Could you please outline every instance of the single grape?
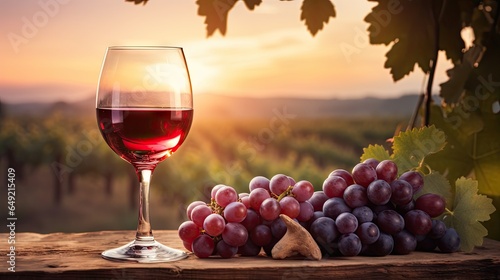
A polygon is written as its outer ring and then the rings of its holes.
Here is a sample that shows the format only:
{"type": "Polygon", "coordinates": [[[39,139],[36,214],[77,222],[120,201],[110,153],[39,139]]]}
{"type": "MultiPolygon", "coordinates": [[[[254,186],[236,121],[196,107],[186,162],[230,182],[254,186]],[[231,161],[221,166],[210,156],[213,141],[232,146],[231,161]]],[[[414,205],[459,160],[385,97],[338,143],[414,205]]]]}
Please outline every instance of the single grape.
{"type": "Polygon", "coordinates": [[[232,202],[226,206],[223,213],[224,213],[224,218],[225,218],[227,222],[236,222],[238,223],[243,221],[246,217],[247,213],[247,209],[245,205],[241,202],[232,202]]]}
{"type": "Polygon", "coordinates": [[[371,165],[364,163],[359,163],[353,168],[352,172],[352,176],[355,183],[362,186],[366,188],[372,182],[377,179],[377,176],[376,171],[371,165]]]}
{"type": "Polygon", "coordinates": [[[309,220],[310,220],[314,213],[314,208],[311,203],[310,203],[307,201],[300,203],[300,210],[299,215],[295,218],[300,222],[306,222],[309,220]]]}
{"type": "Polygon", "coordinates": [[[413,194],[415,194],[419,192],[423,187],[424,183],[423,177],[419,172],[415,171],[408,171],[404,173],[399,177],[399,180],[403,180],[408,182],[412,186],[413,194]]]}
{"type": "Polygon", "coordinates": [[[403,218],[400,214],[393,210],[385,210],[380,212],[377,216],[376,223],[380,230],[384,232],[389,234],[394,235],[400,232],[404,229],[405,225],[405,222],[403,218]]]}
{"type": "Polygon", "coordinates": [[[445,233],[447,228],[444,222],[440,220],[433,219],[432,222],[432,226],[431,230],[428,234],[428,237],[434,239],[439,239],[444,236],[445,233]]]}
{"type": "Polygon", "coordinates": [[[371,244],[375,242],[379,239],[380,235],[380,231],[377,225],[371,222],[366,222],[359,225],[356,231],[356,235],[361,239],[362,244],[367,244],[367,245],[371,244]]]}
{"type": "Polygon", "coordinates": [[[260,253],[261,249],[261,246],[258,246],[253,243],[250,238],[249,238],[246,243],[242,246],[238,247],[238,254],[240,254],[242,256],[256,256],[260,253]]]}
{"type": "Polygon", "coordinates": [[[231,246],[222,240],[220,240],[217,244],[215,250],[217,254],[223,258],[230,258],[236,255],[238,251],[238,247],[232,246],[231,246]]]}
{"type": "Polygon", "coordinates": [[[203,223],[203,228],[207,234],[208,234],[213,237],[215,237],[221,234],[222,234],[223,231],[225,227],[226,223],[224,219],[221,215],[213,213],[207,216],[203,223]]]}
{"type": "Polygon", "coordinates": [[[287,229],[285,224],[281,218],[278,218],[273,221],[272,222],[269,227],[270,227],[271,231],[273,237],[277,239],[281,239],[286,233],[287,229]]]}
{"type": "Polygon", "coordinates": [[[250,209],[251,208],[250,201],[250,196],[248,195],[240,198],[241,203],[243,203],[247,209],[250,209]]]}
{"type": "Polygon", "coordinates": [[[250,238],[253,243],[258,246],[265,246],[271,242],[272,238],[272,234],[271,230],[268,226],[264,225],[261,224],[254,228],[250,233],[250,238]]]}
{"type": "Polygon", "coordinates": [[[367,206],[363,206],[355,208],[352,210],[352,214],[357,218],[359,223],[362,223],[369,222],[373,221],[374,215],[373,211],[367,206]]]}
{"type": "Polygon", "coordinates": [[[362,247],[362,245],[361,241],[357,235],[353,233],[343,234],[339,239],[338,246],[338,248],[340,252],[343,256],[354,256],[358,255],[361,251],[362,247]]]}
{"type": "Polygon", "coordinates": [[[285,191],[291,186],[291,182],[288,176],[287,176],[283,174],[276,174],[270,179],[269,188],[271,192],[277,195],[279,195],[285,191]]]}
{"type": "Polygon", "coordinates": [[[270,191],[269,186],[270,180],[267,178],[263,176],[257,176],[253,178],[252,178],[250,182],[249,183],[249,191],[251,192],[256,189],[258,188],[262,188],[268,191],[270,191]]]}
{"type": "Polygon", "coordinates": [[[413,197],[413,189],[411,185],[406,181],[398,179],[390,183],[391,189],[392,190],[391,201],[392,202],[396,205],[404,205],[409,204],[413,197]]]}
{"type": "Polygon", "coordinates": [[[374,158],[369,158],[365,160],[362,163],[370,165],[372,168],[376,169],[376,168],[380,162],[380,161],[374,158]]]}
{"type": "Polygon", "coordinates": [[[210,257],[213,253],[215,248],[215,245],[213,239],[209,236],[204,234],[199,236],[192,242],[192,246],[191,250],[197,257],[202,258],[206,258],[210,257]]]}
{"type": "Polygon", "coordinates": [[[445,233],[441,238],[437,240],[437,245],[440,250],[441,251],[447,253],[452,253],[457,251],[461,248],[460,247],[461,240],[458,234],[454,228],[448,228],[445,233]]]}
{"type": "Polygon", "coordinates": [[[308,201],[313,205],[314,209],[314,211],[322,211],[323,207],[323,204],[329,199],[328,196],[325,195],[323,191],[315,191],[312,196],[308,201]]]}
{"type": "Polygon", "coordinates": [[[355,232],[358,226],[358,221],[356,217],[351,213],[341,213],[337,218],[335,221],[335,224],[338,231],[343,234],[351,233],[355,232]]]}
{"type": "Polygon", "coordinates": [[[376,166],[376,170],[377,178],[385,181],[389,183],[393,181],[397,178],[398,170],[396,163],[391,160],[383,160],[376,166]]]}
{"type": "Polygon", "coordinates": [[[320,247],[329,247],[329,244],[333,243],[337,238],[340,234],[337,229],[335,225],[335,221],[328,217],[320,217],[312,223],[310,227],[310,231],[311,235],[320,247]]]}
{"type": "Polygon", "coordinates": [[[267,245],[262,247],[262,248],[266,254],[267,256],[272,257],[272,250],[275,245],[279,240],[275,238],[273,238],[271,242],[267,245]]]}
{"type": "Polygon", "coordinates": [[[400,255],[406,255],[410,253],[416,249],[417,243],[415,236],[408,231],[407,230],[403,230],[398,233],[394,235],[394,246],[393,253],[400,255]]]}
{"type": "Polygon", "coordinates": [[[432,221],[429,215],[423,211],[415,209],[410,211],[406,213],[404,217],[405,221],[405,228],[410,232],[415,235],[427,235],[432,228],[432,221]]]}
{"type": "Polygon", "coordinates": [[[362,186],[357,184],[353,184],[346,189],[344,193],[343,198],[345,202],[349,207],[354,208],[364,206],[368,204],[368,201],[367,192],[366,188],[362,186]]]}
{"type": "Polygon", "coordinates": [[[345,190],[348,186],[346,182],[342,177],[335,175],[329,177],[323,182],[322,189],[326,196],[330,198],[335,197],[343,197],[343,194],[345,190]]]}
{"type": "Polygon", "coordinates": [[[246,218],[240,223],[249,231],[253,230],[255,227],[261,223],[260,215],[254,210],[252,209],[248,209],[247,212],[246,218]]]}
{"type": "Polygon", "coordinates": [[[195,201],[191,203],[190,203],[186,210],[187,217],[190,221],[191,219],[191,215],[192,211],[196,206],[201,205],[206,205],[206,203],[202,201],[195,201]]]}
{"type": "Polygon", "coordinates": [[[312,223],[316,220],[321,217],[325,217],[323,211],[315,211],[312,216],[306,223],[306,228],[309,232],[310,231],[310,227],[312,223]]]}
{"type": "Polygon", "coordinates": [[[191,215],[191,220],[199,227],[203,227],[203,223],[207,216],[211,214],[212,214],[212,212],[211,208],[206,205],[198,205],[192,210],[191,215]]]}
{"type": "Polygon", "coordinates": [[[390,185],[385,180],[381,180],[377,179],[368,185],[367,190],[366,188],[367,197],[369,201],[376,205],[383,205],[389,202],[391,198],[392,190],[390,185]]]}
{"type": "Polygon", "coordinates": [[[292,193],[295,197],[295,198],[298,202],[302,202],[306,201],[311,198],[314,192],[314,188],[312,184],[308,181],[304,180],[298,182],[293,185],[292,193]]]}
{"type": "Polygon", "coordinates": [[[186,242],[191,243],[195,240],[194,239],[200,235],[200,229],[194,222],[190,221],[185,221],[179,226],[178,230],[178,234],[181,240],[186,242]]]}
{"type": "Polygon", "coordinates": [[[183,243],[184,248],[189,251],[192,252],[192,242],[182,241],[183,243]]]}
{"type": "Polygon", "coordinates": [[[220,188],[216,191],[215,198],[216,203],[220,205],[221,207],[225,207],[229,204],[233,202],[236,202],[238,198],[238,195],[235,189],[231,187],[227,186],[224,186],[220,188]]]}
{"type": "Polygon", "coordinates": [[[345,202],[342,198],[338,198],[334,197],[336,198],[331,198],[326,201],[323,206],[323,212],[325,217],[328,217],[333,219],[337,219],[338,216],[342,213],[347,212],[351,212],[351,209],[345,202]]]}
{"type": "Polygon", "coordinates": [[[293,219],[297,217],[299,215],[300,211],[300,204],[294,197],[286,196],[288,197],[283,197],[279,202],[281,210],[281,214],[284,214],[288,216],[293,219]]]}
{"type": "Polygon", "coordinates": [[[262,219],[270,221],[276,220],[281,212],[281,209],[280,204],[276,199],[272,198],[266,198],[262,203],[260,207],[259,213],[262,219]]]}
{"type": "Polygon", "coordinates": [[[427,213],[431,218],[437,217],[442,214],[445,210],[446,203],[443,197],[437,194],[430,193],[426,193],[416,199],[415,204],[415,208],[423,211],[427,213]]]}
{"type": "Polygon", "coordinates": [[[354,184],[354,180],[351,173],[349,171],[342,169],[336,169],[330,173],[328,177],[334,176],[338,176],[343,178],[348,186],[354,184]]]}
{"type": "Polygon", "coordinates": [[[402,215],[406,214],[409,211],[415,209],[415,201],[413,198],[409,203],[402,205],[396,205],[396,211],[402,215]]]}
{"type": "Polygon", "coordinates": [[[226,186],[227,185],[219,184],[217,185],[216,185],[212,188],[211,193],[211,199],[214,199],[215,201],[215,198],[217,191],[221,188],[226,186]]]}
{"type": "Polygon", "coordinates": [[[227,223],[222,234],[222,240],[224,240],[228,245],[237,247],[241,246],[245,244],[248,238],[248,232],[244,226],[238,223],[227,223]]]}
{"type": "Polygon", "coordinates": [[[270,198],[270,194],[267,190],[260,188],[258,188],[250,192],[249,198],[250,206],[253,210],[259,211],[260,209],[261,204],[265,199],[270,198]]]}
{"type": "Polygon", "coordinates": [[[381,232],[379,237],[378,240],[368,246],[367,251],[366,249],[365,254],[372,256],[384,256],[389,255],[393,251],[394,245],[394,240],[392,236],[388,234],[381,232]]]}

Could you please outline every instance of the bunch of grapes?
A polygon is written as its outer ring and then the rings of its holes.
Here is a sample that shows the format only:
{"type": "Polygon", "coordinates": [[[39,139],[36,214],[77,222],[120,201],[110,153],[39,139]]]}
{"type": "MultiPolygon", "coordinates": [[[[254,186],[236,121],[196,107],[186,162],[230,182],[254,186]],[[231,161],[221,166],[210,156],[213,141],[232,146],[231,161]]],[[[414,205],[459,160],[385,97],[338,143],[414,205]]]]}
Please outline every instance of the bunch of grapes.
{"type": "Polygon", "coordinates": [[[309,231],[324,254],[330,256],[336,255],[351,256],[362,255],[382,256],[390,254],[408,254],[415,250],[433,251],[437,248],[444,252],[456,252],[460,245],[460,239],[454,228],[447,228],[442,221],[434,218],[439,216],[445,211],[445,200],[439,195],[430,193],[422,195],[415,200],[413,195],[423,189],[423,177],[416,171],[405,172],[398,178],[398,169],[394,161],[386,160],[379,162],[372,158],[355,166],[351,172],[341,169],[334,170],[323,183],[322,191],[315,191],[311,183],[304,180],[297,182],[292,178],[283,174],[278,174],[269,179],[262,176],[254,177],[249,184],[249,193],[237,193],[234,188],[224,185],[217,185],[211,190],[211,202],[195,201],[188,206],[187,215],[190,220],[181,224],[178,233],[186,248],[202,259],[216,254],[224,258],[229,258],[237,254],[245,256],[257,256],[263,248],[267,255],[271,255],[272,247],[286,234],[286,226],[278,216],[283,213],[293,219],[309,231]]]}

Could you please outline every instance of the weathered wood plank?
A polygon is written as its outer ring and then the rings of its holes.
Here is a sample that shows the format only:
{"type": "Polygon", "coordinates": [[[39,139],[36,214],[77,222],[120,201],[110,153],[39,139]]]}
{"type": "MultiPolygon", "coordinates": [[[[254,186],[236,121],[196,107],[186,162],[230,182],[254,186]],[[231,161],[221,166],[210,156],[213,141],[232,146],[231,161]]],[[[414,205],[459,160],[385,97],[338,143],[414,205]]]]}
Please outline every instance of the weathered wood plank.
{"type": "MultiPolygon", "coordinates": [[[[437,279],[500,279],[500,242],[485,239],[485,245],[471,253],[458,253],[448,254],[415,252],[406,256],[333,258],[316,261],[298,259],[288,260],[273,260],[265,256],[253,257],[238,257],[230,259],[199,259],[192,255],[185,260],[169,263],[141,264],[125,262],[115,262],[102,259],[100,254],[103,250],[122,245],[135,236],[133,231],[112,231],[65,234],[61,233],[46,234],[28,233],[16,233],[16,272],[9,272],[7,263],[3,261],[4,267],[0,273],[0,278],[17,279],[35,278],[40,279],[116,279],[155,278],[202,279],[329,279],[346,277],[350,279],[360,278],[369,279],[401,279],[406,278],[437,279]]],[[[175,231],[155,231],[155,237],[161,242],[174,248],[183,249],[182,244],[175,231]]],[[[0,240],[7,240],[7,234],[0,234],[0,240]]]]}

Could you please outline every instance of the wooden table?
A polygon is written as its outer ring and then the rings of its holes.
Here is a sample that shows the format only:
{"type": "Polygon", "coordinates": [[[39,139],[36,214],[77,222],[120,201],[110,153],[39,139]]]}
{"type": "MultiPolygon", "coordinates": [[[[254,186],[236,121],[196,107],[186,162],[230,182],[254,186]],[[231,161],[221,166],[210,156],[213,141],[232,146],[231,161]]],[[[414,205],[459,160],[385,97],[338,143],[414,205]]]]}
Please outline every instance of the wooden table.
{"type": "MultiPolygon", "coordinates": [[[[8,234],[0,234],[2,267],[0,278],[13,279],[134,279],[142,278],[153,279],[263,279],[354,279],[358,278],[369,279],[401,279],[414,278],[429,279],[433,278],[446,279],[500,279],[500,242],[486,239],[483,247],[477,248],[471,253],[458,253],[448,254],[415,252],[405,256],[365,257],[333,258],[317,261],[297,259],[289,260],[274,260],[265,256],[253,257],[237,257],[230,259],[199,259],[192,254],[185,260],[169,263],[143,264],[124,262],[115,262],[102,259],[100,255],[102,251],[128,242],[134,235],[134,231],[114,231],[110,232],[66,233],[41,234],[33,233],[16,233],[16,272],[9,272],[6,253],[11,245],[7,245],[8,234]]],[[[155,231],[155,237],[164,244],[179,249],[183,248],[176,231],[155,231]]]]}

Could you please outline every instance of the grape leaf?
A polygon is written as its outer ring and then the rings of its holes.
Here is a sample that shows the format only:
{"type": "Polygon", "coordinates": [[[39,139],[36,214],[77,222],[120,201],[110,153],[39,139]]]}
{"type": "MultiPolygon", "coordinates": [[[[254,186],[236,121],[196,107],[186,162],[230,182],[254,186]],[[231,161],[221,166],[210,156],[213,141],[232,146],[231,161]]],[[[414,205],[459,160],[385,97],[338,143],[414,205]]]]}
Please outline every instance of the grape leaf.
{"type": "Polygon", "coordinates": [[[496,210],[492,203],[492,200],[484,195],[478,194],[478,182],[474,180],[461,177],[455,183],[455,196],[453,206],[449,215],[444,217],[444,221],[448,227],[452,227],[455,228],[461,239],[461,251],[469,252],[473,250],[475,246],[481,246],[484,238],[488,232],[484,226],[479,222],[482,222],[490,219],[490,215],[496,210]]]}
{"type": "Polygon", "coordinates": [[[460,10],[465,5],[459,5],[458,1],[446,1],[443,7],[443,0],[400,1],[384,0],[370,0],[378,3],[364,19],[370,25],[368,29],[371,44],[383,44],[387,45],[394,43],[391,49],[386,55],[387,59],[383,67],[390,69],[394,81],[398,81],[413,71],[415,63],[426,73],[430,71],[430,63],[434,56],[436,41],[436,21],[439,25],[439,50],[444,50],[447,57],[455,63],[461,60],[464,43],[461,37],[461,30],[462,22],[460,10]],[[444,8],[442,18],[438,20],[442,8],[444,8]]]}
{"type": "Polygon", "coordinates": [[[317,32],[323,28],[324,24],[328,23],[330,17],[335,17],[336,13],[333,5],[330,0],[304,0],[302,4],[301,11],[301,20],[304,20],[307,27],[310,33],[314,36],[318,33],[317,32]]]}
{"type": "Polygon", "coordinates": [[[397,165],[399,174],[411,169],[416,168],[421,166],[426,156],[441,151],[445,146],[445,134],[434,126],[429,127],[415,128],[410,131],[401,132],[398,136],[394,137],[392,158],[397,165]]]}
{"type": "Polygon", "coordinates": [[[207,32],[207,37],[211,36],[218,29],[222,35],[225,35],[227,27],[227,20],[228,14],[237,1],[238,0],[197,0],[196,3],[198,6],[198,15],[206,17],[205,21],[207,32]]]}
{"type": "Polygon", "coordinates": [[[447,207],[453,205],[453,198],[452,189],[450,184],[446,177],[436,171],[432,171],[432,172],[424,176],[424,184],[423,189],[414,196],[415,199],[424,194],[428,193],[432,193],[441,195],[445,199],[447,207]]]}
{"type": "Polygon", "coordinates": [[[149,1],[147,0],[124,0],[127,2],[134,2],[135,5],[143,4],[144,5],[149,1]]]}
{"type": "Polygon", "coordinates": [[[363,154],[360,159],[362,163],[366,159],[372,158],[376,159],[380,161],[384,160],[389,159],[391,158],[388,151],[381,145],[374,145],[370,144],[367,148],[363,148],[363,154]]]}
{"type": "Polygon", "coordinates": [[[249,10],[254,10],[254,8],[262,3],[262,0],[244,0],[245,5],[246,5],[249,10]]]}

